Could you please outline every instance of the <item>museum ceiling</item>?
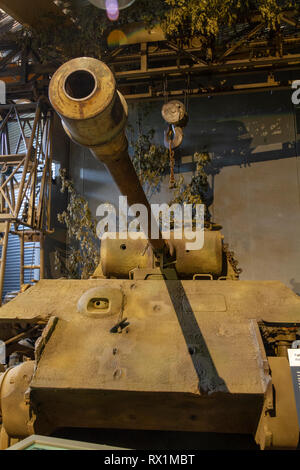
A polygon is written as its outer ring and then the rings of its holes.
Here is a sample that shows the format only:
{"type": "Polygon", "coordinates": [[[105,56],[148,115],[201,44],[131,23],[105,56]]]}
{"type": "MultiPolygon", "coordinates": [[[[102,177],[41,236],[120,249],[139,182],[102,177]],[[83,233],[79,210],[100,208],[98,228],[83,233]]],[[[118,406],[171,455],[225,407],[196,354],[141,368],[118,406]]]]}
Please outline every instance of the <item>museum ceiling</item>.
{"type": "Polygon", "coordinates": [[[7,96],[9,100],[22,96],[33,99],[46,91],[51,75],[66,60],[80,55],[93,56],[105,61],[114,71],[120,89],[127,99],[160,99],[166,96],[178,96],[186,94],[195,96],[212,95],[222,93],[237,93],[270,89],[284,89],[291,86],[291,82],[300,77],[300,30],[298,2],[294,2],[297,7],[279,13],[273,26],[267,23],[260,12],[254,12],[230,25],[220,22],[216,30],[201,34],[202,23],[192,28],[188,25],[191,18],[179,18],[174,29],[174,24],[161,21],[158,15],[150,17],[141,14],[139,8],[151,3],[153,8],[154,3],[138,0],[126,10],[122,10],[118,21],[112,22],[106,18],[106,13],[92,5],[88,0],[56,1],[38,0],[0,0],[0,79],[7,83],[7,96]],[[187,33],[193,29],[193,34],[187,33]]]}

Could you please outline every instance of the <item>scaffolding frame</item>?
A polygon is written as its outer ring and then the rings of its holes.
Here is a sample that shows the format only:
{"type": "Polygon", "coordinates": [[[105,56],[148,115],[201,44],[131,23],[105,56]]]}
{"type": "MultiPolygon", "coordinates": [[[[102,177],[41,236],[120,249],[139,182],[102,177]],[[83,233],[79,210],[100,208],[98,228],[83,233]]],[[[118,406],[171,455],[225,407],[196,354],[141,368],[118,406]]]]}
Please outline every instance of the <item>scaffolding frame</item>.
{"type": "Polygon", "coordinates": [[[20,241],[20,285],[24,284],[24,274],[26,269],[40,269],[40,279],[44,278],[44,241],[46,233],[51,233],[51,196],[52,174],[52,146],[53,112],[45,98],[41,97],[37,103],[2,105],[0,109],[2,120],[0,127],[0,244],[2,246],[2,253],[0,261],[0,306],[2,301],[9,232],[19,236],[20,241]],[[40,242],[40,265],[24,265],[24,254],[25,244],[34,241],[40,242]],[[17,124],[13,133],[11,131],[13,123],[17,124]]]}

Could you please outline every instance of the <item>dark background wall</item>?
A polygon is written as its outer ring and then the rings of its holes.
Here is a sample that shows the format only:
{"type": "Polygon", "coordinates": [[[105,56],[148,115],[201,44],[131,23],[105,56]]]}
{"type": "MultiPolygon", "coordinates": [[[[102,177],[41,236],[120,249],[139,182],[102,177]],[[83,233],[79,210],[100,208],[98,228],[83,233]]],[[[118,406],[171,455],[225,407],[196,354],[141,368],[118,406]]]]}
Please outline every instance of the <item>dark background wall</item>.
{"type": "Polygon", "coordinates": [[[66,250],[66,229],[62,224],[58,222],[57,215],[65,210],[67,203],[67,194],[61,192],[61,186],[58,174],[60,168],[65,168],[69,171],[70,144],[70,140],[63,129],[61,123],[60,119],[55,113],[54,117],[53,130],[53,160],[56,165],[56,176],[52,182],[51,216],[51,226],[53,233],[47,236],[45,242],[45,278],[54,278],[61,277],[62,274],[56,270],[55,263],[55,258],[54,254],[56,249],[63,252],[66,250]]]}
{"type": "MultiPolygon", "coordinates": [[[[190,98],[188,108],[190,120],[185,132],[184,142],[176,152],[176,172],[184,174],[185,180],[188,182],[195,167],[192,156],[197,151],[206,151],[211,154],[212,164],[208,170],[212,202],[210,208],[213,220],[222,225],[226,241],[234,252],[243,270],[241,279],[250,280],[280,280],[300,295],[300,164],[298,155],[300,150],[297,140],[296,110],[291,101],[291,91],[269,91],[244,94],[222,95],[206,98],[190,98]]],[[[119,194],[103,165],[92,158],[89,151],[72,144],[70,148],[70,174],[78,191],[86,197],[94,215],[99,204],[105,202],[117,203],[119,194]]],[[[144,104],[143,131],[154,128],[156,132],[155,141],[163,144],[163,132],[166,126],[161,116],[162,100],[144,104]]],[[[168,176],[166,176],[159,192],[151,197],[151,202],[169,202],[171,195],[168,188],[168,176]]],[[[134,126],[143,106],[131,103],[129,107],[130,121],[134,126]]]]}

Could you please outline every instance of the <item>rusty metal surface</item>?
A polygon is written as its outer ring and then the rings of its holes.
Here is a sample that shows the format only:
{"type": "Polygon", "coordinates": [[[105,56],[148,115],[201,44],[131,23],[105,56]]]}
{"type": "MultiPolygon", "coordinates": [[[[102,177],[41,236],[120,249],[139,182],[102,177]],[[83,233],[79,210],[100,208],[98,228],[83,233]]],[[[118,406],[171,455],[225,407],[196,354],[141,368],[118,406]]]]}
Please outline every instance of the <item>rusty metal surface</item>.
{"type": "Polygon", "coordinates": [[[53,76],[49,88],[49,98],[54,108],[62,118],[65,126],[74,140],[78,143],[89,147],[98,146],[110,141],[123,130],[127,119],[127,106],[125,100],[117,93],[114,76],[108,67],[104,63],[92,58],[83,57],[74,59],[66,63],[57,70],[53,76]],[[67,89],[66,85],[74,73],[86,72],[87,75],[83,74],[83,79],[79,78],[81,84],[84,79],[90,80],[89,85],[86,89],[87,96],[83,96],[81,90],[82,86],[78,85],[75,80],[71,86],[72,91],[67,89]],[[81,98],[76,98],[75,96],[82,96],[81,98]],[[115,114],[111,114],[113,110],[115,114]]]}
{"type": "Polygon", "coordinates": [[[28,425],[30,418],[29,395],[26,395],[26,391],[29,387],[32,378],[34,367],[34,361],[27,361],[16,367],[8,369],[5,374],[3,374],[0,384],[0,406],[2,417],[2,426],[10,437],[20,437],[27,436],[30,432],[28,425]]]}
{"type": "MultiPolygon", "coordinates": [[[[284,324],[300,323],[300,298],[282,283],[278,281],[181,281],[173,284],[160,281],[134,282],[127,280],[66,280],[44,279],[8,303],[1,307],[0,324],[10,319],[19,319],[25,322],[31,322],[49,317],[53,315],[66,320],[71,319],[77,310],[77,303],[80,297],[90,288],[97,287],[118,288],[122,287],[136,303],[134,308],[139,316],[143,311],[145,315],[149,310],[149,301],[151,297],[165,296],[166,305],[171,303],[168,286],[173,287],[176,292],[176,286],[182,286],[187,293],[191,290],[196,292],[200,300],[202,295],[221,296],[226,304],[226,315],[223,319],[224,323],[233,318],[238,320],[246,318],[273,323],[284,324]],[[148,301],[141,300],[147,292],[149,296],[148,301]],[[138,289],[130,288],[134,284],[138,289]]],[[[201,311],[205,313],[205,306],[201,305],[201,311]]],[[[128,310],[128,301],[124,311],[128,310]]]]}
{"type": "MultiPolygon", "coordinates": [[[[101,242],[100,262],[103,274],[107,277],[128,278],[129,272],[138,266],[139,269],[146,268],[151,268],[153,264],[153,254],[151,250],[147,249],[148,241],[145,239],[138,239],[134,240],[130,239],[124,240],[119,240],[119,234],[116,234],[116,238],[104,238],[101,242]]],[[[196,273],[209,273],[217,276],[221,276],[222,270],[222,236],[220,231],[205,231],[204,238],[204,245],[201,250],[187,251],[186,244],[188,241],[184,236],[182,240],[176,240],[171,232],[171,238],[168,242],[171,249],[172,253],[176,253],[176,270],[180,278],[190,278],[196,273]]]]}

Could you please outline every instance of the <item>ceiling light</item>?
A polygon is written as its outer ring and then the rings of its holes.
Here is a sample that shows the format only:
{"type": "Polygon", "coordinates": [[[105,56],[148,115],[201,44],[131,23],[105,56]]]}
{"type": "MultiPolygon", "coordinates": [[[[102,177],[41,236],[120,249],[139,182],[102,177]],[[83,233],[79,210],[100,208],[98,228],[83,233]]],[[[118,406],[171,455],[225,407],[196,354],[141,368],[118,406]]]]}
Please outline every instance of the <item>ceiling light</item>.
{"type": "Polygon", "coordinates": [[[117,20],[119,16],[119,10],[125,9],[133,4],[135,0],[89,0],[92,4],[101,9],[106,10],[108,18],[113,21],[117,20]]]}
{"type": "MultiPolygon", "coordinates": [[[[136,0],[118,0],[118,5],[119,10],[121,10],[126,8],[132,5],[135,1],[136,0]]],[[[107,0],[89,0],[90,2],[99,8],[106,10],[106,6],[107,0]]]]}

